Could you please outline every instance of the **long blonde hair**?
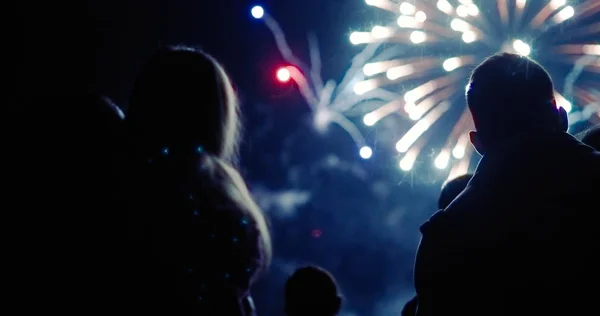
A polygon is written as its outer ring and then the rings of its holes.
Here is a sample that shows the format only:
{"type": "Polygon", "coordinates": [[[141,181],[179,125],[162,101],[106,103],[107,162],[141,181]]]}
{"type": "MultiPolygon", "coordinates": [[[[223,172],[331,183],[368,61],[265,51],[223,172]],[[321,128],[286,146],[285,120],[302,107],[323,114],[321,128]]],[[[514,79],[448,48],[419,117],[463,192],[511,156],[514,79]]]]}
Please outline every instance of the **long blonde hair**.
{"type": "Polygon", "coordinates": [[[238,153],[239,139],[241,126],[238,101],[230,79],[220,64],[210,55],[188,47],[177,46],[164,48],[153,55],[141,70],[134,85],[130,100],[126,121],[133,139],[143,154],[151,153],[166,147],[191,147],[202,145],[206,151],[227,161],[234,162],[238,153]]]}
{"type": "Polygon", "coordinates": [[[261,210],[252,197],[244,181],[239,172],[226,162],[221,159],[206,154],[202,159],[201,164],[204,169],[207,176],[210,180],[211,185],[215,186],[217,190],[222,196],[226,198],[228,206],[223,208],[225,212],[233,212],[234,218],[240,221],[244,218],[249,218],[250,234],[256,237],[257,252],[260,256],[256,259],[258,269],[254,275],[255,277],[270,264],[272,257],[272,250],[271,239],[266,219],[261,210]]]}

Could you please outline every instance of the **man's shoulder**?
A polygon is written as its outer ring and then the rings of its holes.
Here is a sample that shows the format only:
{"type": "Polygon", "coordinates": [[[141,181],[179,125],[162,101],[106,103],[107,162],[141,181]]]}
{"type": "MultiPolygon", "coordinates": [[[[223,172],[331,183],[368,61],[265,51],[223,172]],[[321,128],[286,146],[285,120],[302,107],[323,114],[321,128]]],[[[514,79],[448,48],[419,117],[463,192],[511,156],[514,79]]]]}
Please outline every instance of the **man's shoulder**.
{"type": "Polygon", "coordinates": [[[597,166],[600,162],[600,152],[574,138],[573,136],[569,135],[568,142],[567,146],[563,146],[565,150],[556,151],[555,153],[562,159],[574,161],[572,168],[584,168],[590,165],[594,165],[597,166]]]}
{"type": "Polygon", "coordinates": [[[591,169],[589,170],[596,176],[600,176],[600,151],[594,151],[589,154],[589,158],[587,162],[587,167],[591,169]]]}
{"type": "MultiPolygon", "coordinates": [[[[588,164],[595,166],[600,166],[600,151],[594,151],[589,153],[586,155],[587,159],[586,158],[588,164]]],[[[594,171],[598,171],[597,169],[594,171]]]]}
{"type": "Polygon", "coordinates": [[[563,169],[562,176],[571,182],[569,185],[579,188],[588,188],[591,186],[597,186],[600,181],[600,152],[591,150],[587,151],[582,151],[572,157],[565,165],[563,169]]]}
{"type": "Polygon", "coordinates": [[[448,213],[443,209],[441,209],[436,212],[426,221],[421,225],[420,229],[421,235],[429,237],[439,234],[441,230],[446,231],[445,227],[451,227],[451,225],[448,225],[449,219],[448,213]]]}
{"type": "Polygon", "coordinates": [[[473,189],[468,187],[447,207],[436,212],[421,226],[421,230],[422,234],[426,234],[436,232],[442,232],[440,231],[448,232],[452,230],[460,230],[463,225],[471,221],[470,219],[475,215],[470,213],[474,210],[473,189]]]}

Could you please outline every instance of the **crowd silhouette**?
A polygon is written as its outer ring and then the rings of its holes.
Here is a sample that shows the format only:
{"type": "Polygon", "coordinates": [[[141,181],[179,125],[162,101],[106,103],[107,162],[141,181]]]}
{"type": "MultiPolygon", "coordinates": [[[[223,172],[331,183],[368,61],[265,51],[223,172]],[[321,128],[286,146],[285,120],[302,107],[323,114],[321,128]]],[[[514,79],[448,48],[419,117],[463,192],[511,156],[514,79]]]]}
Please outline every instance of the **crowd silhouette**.
{"type": "Polygon", "coordinates": [[[312,266],[298,268],[290,277],[287,281],[285,287],[285,314],[289,316],[313,315],[318,316],[334,316],[340,311],[342,302],[337,285],[333,277],[326,271],[320,268],[312,266]]]}
{"type": "MultiPolygon", "coordinates": [[[[237,97],[227,73],[215,58],[199,50],[183,46],[161,48],[144,64],[134,84],[125,114],[107,98],[90,93],[64,98],[61,109],[43,108],[44,97],[27,100],[24,115],[14,118],[24,138],[9,144],[15,152],[12,171],[8,175],[14,189],[13,199],[23,202],[29,200],[29,180],[35,178],[43,188],[28,207],[61,208],[60,214],[43,213],[35,220],[18,213],[42,238],[23,241],[31,255],[16,265],[35,271],[41,289],[50,293],[54,284],[68,284],[68,288],[47,299],[48,306],[70,305],[65,313],[95,310],[136,314],[208,315],[257,315],[250,290],[272,262],[272,244],[268,221],[238,171],[238,146],[242,128],[237,97]],[[53,144],[52,171],[39,164],[38,156],[48,148],[24,146],[46,140],[53,144]],[[44,129],[43,135],[28,136],[24,129],[33,124],[44,129]],[[59,231],[47,223],[75,223],[59,231]],[[45,261],[43,270],[36,269],[34,262],[45,261]],[[114,288],[108,293],[98,290],[101,286],[114,288]]],[[[444,185],[438,201],[438,210],[421,228],[422,240],[418,250],[414,274],[415,295],[405,307],[401,315],[581,315],[593,313],[598,292],[598,223],[600,176],[599,130],[598,125],[575,137],[567,133],[567,113],[555,104],[553,83],[545,69],[528,57],[504,53],[489,57],[473,70],[465,97],[476,126],[470,141],[482,157],[474,173],[456,178],[444,185]]],[[[301,267],[290,276],[284,288],[285,306],[284,315],[336,316],[342,308],[342,293],[331,273],[314,266],[301,267]]]]}

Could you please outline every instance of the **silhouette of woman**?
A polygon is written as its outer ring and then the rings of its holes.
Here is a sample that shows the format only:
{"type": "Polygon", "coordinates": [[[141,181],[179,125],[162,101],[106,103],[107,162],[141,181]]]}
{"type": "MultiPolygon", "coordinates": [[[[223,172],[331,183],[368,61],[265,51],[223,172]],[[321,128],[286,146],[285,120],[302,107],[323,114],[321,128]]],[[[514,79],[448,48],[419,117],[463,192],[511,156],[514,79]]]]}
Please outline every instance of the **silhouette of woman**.
{"type": "Polygon", "coordinates": [[[133,297],[130,306],[137,314],[141,310],[155,313],[217,315],[250,315],[254,313],[249,291],[251,284],[269,263],[271,255],[270,237],[265,218],[251,196],[242,178],[232,165],[236,159],[239,130],[238,105],[231,83],[221,66],[210,55],[185,47],[170,47],[157,52],[143,68],[133,88],[126,125],[132,144],[131,198],[129,203],[132,286],[133,297]]]}

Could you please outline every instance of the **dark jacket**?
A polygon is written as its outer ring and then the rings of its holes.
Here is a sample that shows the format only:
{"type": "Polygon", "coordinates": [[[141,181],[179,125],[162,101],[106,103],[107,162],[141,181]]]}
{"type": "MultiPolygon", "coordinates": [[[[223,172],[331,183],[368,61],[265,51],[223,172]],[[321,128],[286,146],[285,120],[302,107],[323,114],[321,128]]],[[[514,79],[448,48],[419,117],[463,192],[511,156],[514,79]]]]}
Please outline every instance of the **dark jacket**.
{"type": "Polygon", "coordinates": [[[465,190],[449,207],[435,214],[421,228],[423,236],[418,252],[415,270],[415,284],[419,300],[418,315],[579,315],[590,313],[589,307],[594,305],[598,295],[598,217],[600,213],[600,154],[566,133],[561,133],[528,141],[523,139],[519,145],[501,153],[484,155],[473,178],[465,190]]]}

